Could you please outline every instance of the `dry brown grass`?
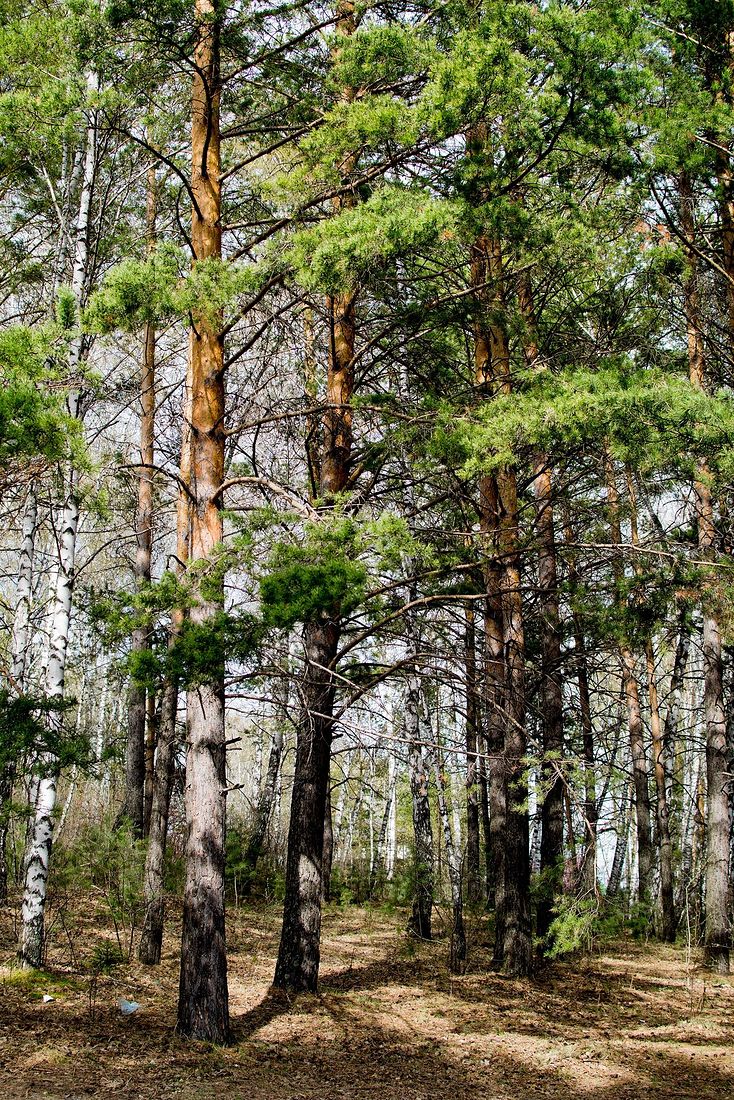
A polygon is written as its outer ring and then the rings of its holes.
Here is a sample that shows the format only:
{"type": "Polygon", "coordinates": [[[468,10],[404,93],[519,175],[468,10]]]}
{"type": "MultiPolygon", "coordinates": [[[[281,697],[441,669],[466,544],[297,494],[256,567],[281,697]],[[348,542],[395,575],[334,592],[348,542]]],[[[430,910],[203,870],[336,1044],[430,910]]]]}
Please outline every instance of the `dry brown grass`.
{"type": "MultiPolygon", "coordinates": [[[[0,974],[0,1081],[4,1098],[49,1098],[97,1096],[196,1100],[424,1100],[428,1098],[506,1100],[552,1097],[556,1100],[633,1100],[645,1098],[724,1100],[734,1096],[734,980],[713,977],[688,964],[684,950],[624,941],[604,956],[549,966],[530,981],[511,981],[490,971],[488,943],[480,921],[473,928],[469,971],[458,979],[447,974],[447,944],[416,944],[403,935],[404,914],[387,915],[355,908],[329,910],[325,919],[321,994],[289,999],[269,993],[280,919],[277,908],[254,907],[230,913],[230,989],[234,1042],[227,1050],[180,1042],[173,1034],[177,977],[176,926],[171,925],[162,967],[147,970],[133,962],[95,980],[79,965],[70,968],[68,946],[61,936],[51,952],[49,973],[27,980],[7,966],[0,974]],[[123,1019],[115,1003],[120,995],[141,1001],[139,1013],[123,1019]],[[51,1004],[41,1002],[44,991],[56,996],[51,1004]]],[[[109,934],[100,915],[79,918],[77,935],[87,944],[96,936],[109,934]]],[[[12,958],[11,913],[5,911],[2,945],[6,961],[12,958]]]]}

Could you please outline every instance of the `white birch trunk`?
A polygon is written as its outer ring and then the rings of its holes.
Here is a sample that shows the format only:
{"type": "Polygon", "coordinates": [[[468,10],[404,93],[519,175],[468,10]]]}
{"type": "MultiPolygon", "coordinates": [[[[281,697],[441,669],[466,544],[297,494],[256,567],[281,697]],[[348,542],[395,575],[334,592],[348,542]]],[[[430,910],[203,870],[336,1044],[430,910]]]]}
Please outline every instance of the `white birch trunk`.
{"type": "MultiPolygon", "coordinates": [[[[39,762],[40,775],[25,863],[25,878],[21,914],[20,958],[23,966],[39,968],[42,964],[44,949],[44,922],[57,792],[57,767],[54,757],[47,753],[39,762]]],[[[52,700],[63,701],[66,660],[71,618],[79,508],[75,474],[72,469],[58,537],[59,560],[52,614],[46,687],[46,696],[52,700]]],[[[86,285],[91,206],[96,154],[96,114],[92,111],[88,116],[85,135],[84,164],[75,231],[71,288],[77,301],[81,302],[86,285]]],[[[77,335],[70,346],[68,363],[71,374],[80,367],[84,348],[82,336],[77,335]]],[[[67,400],[70,413],[77,417],[80,409],[80,395],[78,391],[67,400]]],[[[61,713],[49,713],[48,721],[53,733],[61,729],[61,713]]],[[[97,86],[90,75],[87,82],[89,91],[97,86]]]]}
{"type": "Polygon", "coordinates": [[[396,860],[397,846],[397,772],[395,754],[390,749],[388,760],[388,797],[390,801],[390,805],[386,845],[386,878],[389,883],[393,880],[396,860]]]}
{"type": "Polygon", "coordinates": [[[11,648],[11,672],[14,690],[20,693],[24,690],[28,660],[28,655],[33,576],[33,562],[37,524],[37,502],[34,490],[31,486],[27,500],[22,529],[22,540],[19,558],[18,576],[11,648]]]}

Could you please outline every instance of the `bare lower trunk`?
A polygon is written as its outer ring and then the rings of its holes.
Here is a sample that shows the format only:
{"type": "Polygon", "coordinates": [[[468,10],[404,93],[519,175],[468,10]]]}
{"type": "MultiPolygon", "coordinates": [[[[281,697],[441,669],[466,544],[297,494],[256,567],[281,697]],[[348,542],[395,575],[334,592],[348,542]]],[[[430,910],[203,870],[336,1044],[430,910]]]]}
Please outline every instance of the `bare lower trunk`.
{"type": "Polygon", "coordinates": [[[404,709],[405,737],[408,744],[408,762],[414,834],[414,896],[409,928],[416,935],[426,940],[432,937],[433,880],[433,833],[430,813],[428,748],[421,743],[421,687],[419,674],[411,673],[408,678],[404,709]]]}
{"type": "MultiPolygon", "coordinates": [[[[45,754],[39,762],[42,771],[39,777],[25,860],[25,876],[21,915],[22,926],[19,954],[23,966],[38,968],[42,965],[45,945],[44,919],[51,854],[58,779],[57,760],[45,754]]],[[[75,557],[79,512],[77,499],[72,485],[63,513],[60,537],[60,556],[55,595],[45,693],[50,700],[63,700],[66,659],[71,618],[75,557]]],[[[61,712],[51,712],[47,719],[60,733],[61,712]]]]}
{"type": "Polygon", "coordinates": [[[165,910],[164,869],[172,782],[175,758],[176,736],[177,690],[175,683],[169,679],[164,686],[161,710],[161,720],[154,771],[152,801],[146,858],[144,884],[144,915],[138,954],[140,962],[149,965],[157,965],[161,958],[165,910]]]}
{"type": "Polygon", "coordinates": [[[477,904],[481,898],[480,865],[479,793],[477,743],[480,713],[476,679],[476,646],[474,613],[472,609],[466,611],[465,628],[466,719],[465,726],[466,748],[466,768],[467,858],[467,896],[470,904],[477,904]]]}
{"type": "Polygon", "coordinates": [[[540,860],[542,883],[537,912],[537,931],[540,938],[546,937],[551,922],[555,896],[562,886],[564,845],[563,840],[563,809],[564,785],[561,764],[563,753],[563,708],[561,678],[561,640],[554,524],[552,476],[546,456],[540,455],[536,461],[535,473],[536,525],[539,547],[538,581],[541,606],[541,646],[543,763],[542,776],[543,791],[540,860]]]}
{"type": "MultiPolygon", "coordinates": [[[[627,708],[632,770],[635,793],[636,834],[638,857],[638,897],[641,902],[649,899],[654,858],[651,828],[651,814],[649,790],[648,768],[644,740],[644,733],[635,660],[627,641],[623,640],[619,650],[622,672],[622,684],[627,708]]],[[[611,540],[617,551],[613,563],[614,576],[617,589],[616,600],[622,611],[621,595],[624,579],[624,568],[621,556],[622,536],[621,532],[619,500],[613,459],[605,447],[604,454],[604,468],[608,499],[608,509],[611,540]]]]}
{"type": "Polygon", "coordinates": [[[631,798],[627,800],[625,792],[620,804],[617,817],[621,820],[621,826],[617,836],[612,866],[607,886],[607,897],[612,898],[618,894],[621,886],[633,810],[633,802],[631,798]]]}
{"type": "Polygon", "coordinates": [[[646,647],[646,660],[651,717],[652,741],[656,796],[656,817],[660,875],[660,938],[665,942],[674,943],[676,924],[674,903],[673,852],[669,816],[666,776],[665,745],[661,723],[657,689],[654,654],[652,640],[648,639],[646,647]]]}
{"type": "Polygon", "coordinates": [[[249,894],[253,877],[256,871],[258,861],[262,853],[272,815],[283,750],[284,736],[282,723],[280,719],[275,724],[272,735],[265,782],[259,797],[254,824],[245,854],[246,872],[243,882],[243,894],[249,894]]]}
{"type": "Polygon", "coordinates": [[[283,923],[273,985],[291,991],[316,991],[320,957],[320,942],[324,824],[329,780],[333,706],[335,683],[332,671],[339,641],[339,624],[325,618],[304,626],[304,641],[306,664],[302,694],[304,709],[298,728],[288,843],[283,923]]]}
{"type": "Polygon", "coordinates": [[[331,899],[331,883],[334,847],[334,842],[332,812],[331,785],[329,776],[327,783],[327,792],[324,817],[324,837],[322,863],[322,900],[328,903],[331,899]]]}
{"type": "MultiPolygon", "coordinates": [[[[24,692],[26,676],[27,656],[30,632],[30,620],[33,576],[33,563],[37,525],[37,502],[35,492],[32,486],[29,491],[23,521],[11,644],[11,686],[13,691],[20,694],[24,692]]],[[[0,771],[0,906],[7,904],[9,869],[7,852],[13,790],[16,776],[16,761],[10,761],[0,771]]]]}
{"type": "Polygon", "coordinates": [[[513,470],[504,470],[498,476],[500,510],[500,547],[502,554],[501,594],[504,627],[505,681],[505,718],[504,747],[506,774],[507,806],[505,832],[505,873],[503,969],[508,975],[523,976],[529,974],[532,966],[529,852],[529,823],[527,803],[525,701],[524,640],[518,545],[518,507],[516,482],[513,470]]]}
{"type": "Polygon", "coordinates": [[[437,757],[434,764],[439,812],[445,840],[452,902],[452,924],[449,960],[449,968],[452,973],[460,974],[466,970],[467,951],[466,936],[463,915],[461,857],[453,838],[445,794],[445,781],[437,757]]]}

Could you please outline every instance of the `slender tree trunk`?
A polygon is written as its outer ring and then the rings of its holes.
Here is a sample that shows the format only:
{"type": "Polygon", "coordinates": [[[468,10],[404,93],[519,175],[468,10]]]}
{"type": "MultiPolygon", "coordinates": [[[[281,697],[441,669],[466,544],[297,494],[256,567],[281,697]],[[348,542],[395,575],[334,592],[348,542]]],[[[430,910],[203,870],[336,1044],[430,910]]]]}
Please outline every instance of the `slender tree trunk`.
{"type": "MultiPolygon", "coordinates": [[[[155,360],[156,333],[152,324],[147,323],[144,328],[140,394],[141,409],[140,424],[140,474],[138,480],[138,496],[135,520],[136,554],[134,573],[137,590],[150,583],[153,536],[153,476],[156,391],[155,360]]],[[[145,741],[147,708],[145,687],[133,680],[129,693],[128,724],[125,764],[125,795],[120,817],[128,819],[136,836],[141,837],[145,831],[145,790],[146,768],[145,741]]],[[[149,254],[155,246],[156,194],[155,168],[151,166],[148,171],[147,188],[146,231],[149,254]]],[[[142,653],[148,648],[148,627],[142,625],[133,632],[131,649],[134,655],[142,653]]]]}
{"type": "Polygon", "coordinates": [[[243,884],[242,893],[248,896],[258,861],[262,853],[273,810],[283,750],[284,740],[283,724],[279,717],[274,726],[270,746],[265,782],[259,796],[254,825],[248,841],[245,859],[247,869],[243,884]]]}
{"type": "Polygon", "coordinates": [[[294,991],[316,992],[320,954],[322,875],[325,816],[329,775],[335,681],[332,672],[340,631],[338,620],[322,618],[303,627],[306,662],[302,692],[304,713],[299,724],[293,785],[288,843],[283,924],[274,981],[276,987],[294,991]]]}
{"type": "MultiPolygon", "coordinates": [[[[723,699],[723,675],[721,629],[715,611],[705,603],[702,609],[703,621],[704,710],[706,730],[706,816],[705,945],[707,962],[715,972],[728,973],[730,964],[731,927],[727,904],[730,863],[730,813],[728,783],[728,754],[726,720],[723,699]]],[[[688,178],[683,175],[679,185],[682,229],[689,244],[687,257],[688,269],[684,290],[690,382],[699,390],[706,389],[704,348],[698,287],[698,262],[695,250],[695,223],[694,202],[688,178]]],[[[714,560],[716,555],[716,531],[710,473],[704,462],[699,469],[694,483],[699,554],[705,560],[714,560]]],[[[732,269],[734,273],[734,219],[725,217],[725,247],[731,248],[732,269]]],[[[730,289],[728,297],[734,330],[734,292],[730,289]]],[[[725,194],[730,197],[730,185],[725,194]]]]}
{"type": "MultiPolygon", "coordinates": [[[[555,895],[562,889],[564,848],[563,841],[563,813],[564,785],[561,763],[564,748],[561,667],[561,628],[559,607],[552,469],[548,454],[540,453],[535,457],[533,486],[536,506],[535,526],[538,546],[538,592],[540,607],[541,679],[543,760],[542,779],[543,792],[541,809],[542,821],[540,860],[542,881],[537,910],[537,933],[542,942],[549,930],[555,895]]],[[[531,370],[542,366],[537,340],[537,326],[531,281],[527,273],[520,278],[518,290],[518,304],[525,323],[525,359],[531,370]]]]}
{"type": "MultiPolygon", "coordinates": [[[[659,938],[666,942],[674,942],[676,925],[674,907],[673,855],[670,831],[666,775],[665,748],[660,713],[653,641],[649,635],[646,640],[645,650],[653,760],[656,796],[656,830],[659,855],[660,888],[660,919],[659,938]]],[[[627,469],[627,481],[630,512],[631,542],[636,548],[639,544],[639,538],[636,494],[631,472],[627,469]]],[[[641,575],[640,567],[635,565],[636,572],[641,575]]]]}
{"type": "MultiPolygon", "coordinates": [[[[303,696],[304,708],[298,730],[288,846],[283,923],[274,979],[276,988],[316,991],[319,968],[324,831],[324,822],[328,795],[335,687],[335,665],[341,630],[340,608],[335,607],[303,627],[306,668],[303,696]]],[[[322,508],[333,506],[338,495],[347,490],[352,456],[352,398],[354,394],[355,298],[351,292],[328,297],[329,351],[326,400],[327,406],[322,425],[322,446],[318,461],[318,482],[322,508]]],[[[356,28],[354,0],[337,0],[335,28],[338,42],[352,35],[356,28]]],[[[335,212],[356,202],[354,195],[334,200],[335,212]]],[[[353,170],[357,159],[350,157],[340,167],[346,178],[353,170]]],[[[346,101],[352,100],[354,92],[348,87],[343,94],[346,101]]],[[[332,52],[335,60],[340,52],[338,43],[332,52]]],[[[307,448],[311,462],[313,448],[307,448]]]]}
{"type": "Polygon", "coordinates": [[[506,973],[517,976],[529,975],[532,965],[532,945],[530,904],[529,821],[527,803],[525,701],[524,638],[520,582],[520,565],[518,547],[518,512],[517,491],[514,470],[504,470],[498,478],[500,507],[500,548],[503,562],[501,588],[504,628],[504,646],[506,679],[504,748],[507,791],[507,814],[505,828],[505,861],[504,934],[503,968],[506,973]]]}
{"type": "MultiPolygon", "coordinates": [[[[45,753],[40,761],[41,767],[25,863],[25,879],[21,915],[21,934],[19,954],[24,967],[38,968],[42,965],[45,946],[45,911],[56,802],[58,776],[56,759],[45,753]]],[[[66,658],[71,618],[75,556],[79,513],[77,496],[72,485],[69,490],[59,535],[59,563],[56,584],[46,683],[46,697],[55,702],[63,701],[66,658]]],[[[56,727],[55,732],[60,733],[62,716],[59,711],[50,713],[47,720],[56,727]]]]}
{"type": "MultiPolygon", "coordinates": [[[[589,897],[597,893],[597,837],[598,815],[596,788],[594,737],[586,644],[582,619],[575,605],[572,611],[574,645],[574,664],[579,696],[579,710],[581,725],[584,786],[584,822],[585,842],[582,866],[579,878],[579,886],[583,896],[589,897]]],[[[579,586],[579,573],[574,555],[570,552],[567,556],[569,581],[573,597],[579,586]]],[[[568,512],[564,516],[564,535],[567,546],[573,546],[574,537],[568,512]]]]}
{"type": "Polygon", "coordinates": [[[330,777],[327,783],[327,792],[324,817],[324,829],[322,875],[322,900],[327,903],[331,901],[331,882],[334,848],[334,841],[332,811],[331,785],[330,777]]]}
{"type": "MultiPolygon", "coordinates": [[[[649,897],[654,858],[650,820],[651,816],[648,777],[648,768],[644,742],[644,733],[635,660],[627,642],[623,641],[619,649],[622,672],[622,684],[627,707],[632,768],[635,793],[635,808],[637,832],[638,870],[638,897],[641,902],[649,897]]],[[[605,447],[604,462],[611,540],[616,548],[620,548],[622,541],[620,521],[619,500],[613,461],[605,447]]],[[[624,575],[620,549],[615,556],[613,567],[618,603],[624,575]]]]}
{"type": "MultiPolygon", "coordinates": [[[[18,564],[18,574],[11,643],[11,687],[14,692],[23,694],[25,686],[30,626],[33,573],[33,563],[37,525],[37,500],[33,486],[29,490],[23,520],[21,545],[18,564]]],[[[7,846],[11,814],[11,805],[16,773],[16,762],[11,760],[0,772],[0,906],[7,904],[9,871],[7,846]]]]}
{"type": "Polygon", "coordinates": [[[388,761],[388,798],[389,814],[386,839],[385,862],[386,880],[389,884],[393,880],[397,853],[397,767],[394,753],[390,750],[388,761]]]}
{"type": "Polygon", "coordinates": [[[548,934],[555,897],[562,887],[563,863],[563,809],[564,785],[561,763],[563,752],[563,707],[561,677],[561,631],[558,598],[558,586],[554,524],[552,474],[545,454],[537,457],[535,469],[536,529],[538,540],[538,575],[541,623],[541,648],[543,765],[542,778],[543,788],[541,850],[541,873],[543,884],[537,911],[537,933],[542,939],[548,934]]]}
{"type": "Polygon", "coordinates": [[[466,719],[465,724],[466,750],[467,860],[467,896],[470,904],[476,905],[481,898],[480,863],[479,793],[477,743],[480,714],[477,691],[475,622],[473,609],[467,608],[465,622],[466,719]]]}
{"type": "MultiPolygon", "coordinates": [[[[24,887],[21,914],[20,958],[24,966],[38,968],[42,964],[45,942],[45,911],[57,791],[58,761],[45,753],[39,762],[42,774],[38,777],[24,864],[24,887]]],[[[71,619],[79,509],[75,472],[72,468],[69,473],[58,539],[58,567],[51,619],[48,663],[46,671],[46,697],[58,703],[63,701],[66,659],[71,619]]],[[[78,212],[75,226],[71,289],[78,304],[83,305],[88,285],[88,267],[91,209],[96,160],[97,116],[95,110],[89,110],[85,128],[78,212]]],[[[72,340],[68,357],[69,374],[74,378],[88,349],[84,338],[79,334],[72,340]]],[[[75,391],[67,400],[68,413],[76,418],[80,413],[81,394],[75,391]]],[[[48,721],[60,733],[62,718],[60,710],[49,714],[48,721]]],[[[93,94],[97,91],[97,80],[90,74],[87,79],[88,90],[93,94]]]]}
{"type": "Polygon", "coordinates": [[[466,934],[463,917],[461,855],[453,838],[445,794],[445,779],[439,761],[437,752],[434,764],[438,804],[446,849],[452,904],[452,924],[449,959],[449,968],[452,973],[461,974],[466,970],[467,952],[466,934]]]}
{"type": "Polygon", "coordinates": [[[434,883],[433,876],[433,832],[430,812],[428,747],[422,744],[421,733],[421,688],[420,675],[415,671],[411,671],[407,678],[404,712],[405,739],[408,745],[408,765],[412,804],[415,850],[415,891],[409,927],[414,934],[424,939],[431,939],[434,883]]]}
{"type": "MultiPolygon", "coordinates": [[[[627,800],[625,791],[619,809],[618,816],[621,820],[621,828],[618,834],[614,852],[612,867],[607,886],[607,897],[612,898],[619,894],[627,849],[633,809],[633,801],[631,797],[627,800]]],[[[629,785],[632,791],[632,784],[629,785]]]]}
{"type": "MultiPolygon", "coordinates": [[[[177,1031],[183,1036],[224,1044],[229,1038],[224,875],[225,851],[226,771],[223,656],[206,681],[187,690],[186,814],[186,866],[177,1031]]],[[[190,475],[181,492],[190,491],[190,562],[208,562],[217,551],[223,532],[220,509],[225,457],[225,374],[223,341],[218,323],[201,316],[189,336],[189,391],[191,396],[190,475]]],[[[195,262],[221,260],[220,63],[219,50],[220,18],[212,0],[195,0],[195,37],[192,100],[192,243],[195,262]]],[[[223,607],[223,582],[208,577],[205,591],[200,587],[190,614],[191,625],[206,632],[223,607]]]]}
{"type": "Polygon", "coordinates": [[[163,937],[165,909],[164,870],[171,792],[177,740],[176,725],[178,694],[176,682],[169,678],[165,682],[161,707],[161,718],[153,780],[152,802],[144,878],[144,915],[138,954],[140,962],[150,966],[160,964],[163,937]]]}

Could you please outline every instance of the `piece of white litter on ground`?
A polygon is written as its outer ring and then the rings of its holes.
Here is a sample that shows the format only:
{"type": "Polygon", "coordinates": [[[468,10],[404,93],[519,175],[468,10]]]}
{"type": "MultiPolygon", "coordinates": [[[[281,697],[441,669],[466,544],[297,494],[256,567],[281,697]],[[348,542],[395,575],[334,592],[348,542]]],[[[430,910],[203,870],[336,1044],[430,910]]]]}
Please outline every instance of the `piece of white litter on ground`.
{"type": "Polygon", "coordinates": [[[125,1015],[130,1015],[136,1012],[140,1007],[140,1003],[133,1001],[129,1001],[121,996],[118,1000],[118,1005],[122,1014],[125,1015]]]}
{"type": "Polygon", "coordinates": [[[44,994],[42,998],[43,1002],[45,1003],[49,1003],[54,1002],[55,998],[53,996],[46,994],[44,994]]]}

